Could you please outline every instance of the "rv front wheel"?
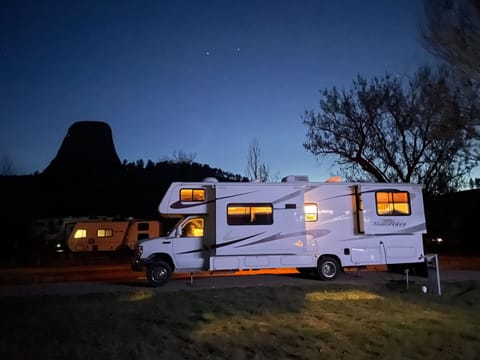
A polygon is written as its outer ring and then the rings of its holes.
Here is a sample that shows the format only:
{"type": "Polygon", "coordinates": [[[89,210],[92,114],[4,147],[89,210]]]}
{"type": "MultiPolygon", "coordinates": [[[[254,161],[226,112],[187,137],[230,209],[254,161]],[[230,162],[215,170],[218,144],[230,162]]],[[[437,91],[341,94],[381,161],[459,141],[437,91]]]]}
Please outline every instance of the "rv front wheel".
{"type": "Polygon", "coordinates": [[[339,262],[334,258],[332,257],[327,256],[323,257],[318,260],[317,273],[318,278],[322,280],[333,280],[338,275],[340,268],[339,262]]]}
{"type": "Polygon", "coordinates": [[[147,279],[149,284],[153,287],[158,287],[164,285],[169,279],[172,271],[170,265],[164,261],[160,260],[152,263],[147,267],[147,279]]]}

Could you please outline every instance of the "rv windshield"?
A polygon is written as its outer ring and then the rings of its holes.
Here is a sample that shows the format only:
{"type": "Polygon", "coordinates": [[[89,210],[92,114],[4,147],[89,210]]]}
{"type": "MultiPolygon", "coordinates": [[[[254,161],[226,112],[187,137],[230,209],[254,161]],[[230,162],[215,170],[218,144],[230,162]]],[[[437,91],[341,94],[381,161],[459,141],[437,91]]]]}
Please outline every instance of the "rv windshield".
{"type": "Polygon", "coordinates": [[[176,222],[174,226],[173,225],[167,233],[167,236],[174,235],[175,235],[175,232],[177,228],[184,219],[185,218],[182,218],[180,219],[176,222]]]}

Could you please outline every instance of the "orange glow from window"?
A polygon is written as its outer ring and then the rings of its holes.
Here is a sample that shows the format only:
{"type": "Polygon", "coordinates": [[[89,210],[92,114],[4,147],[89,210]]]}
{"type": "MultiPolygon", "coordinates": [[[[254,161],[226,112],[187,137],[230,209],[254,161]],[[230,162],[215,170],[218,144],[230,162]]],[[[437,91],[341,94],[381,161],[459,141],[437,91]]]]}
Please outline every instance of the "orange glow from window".
{"type": "Polygon", "coordinates": [[[305,221],[310,222],[312,222],[317,221],[318,217],[318,205],[313,203],[307,203],[304,205],[305,221]]]}
{"type": "Polygon", "coordinates": [[[113,232],[112,229],[97,229],[97,237],[109,237],[113,236],[113,232]]]}
{"type": "Polygon", "coordinates": [[[227,223],[230,225],[271,225],[273,222],[273,208],[271,205],[267,206],[264,204],[259,204],[258,206],[253,204],[251,206],[246,204],[244,205],[238,205],[229,205],[227,208],[227,223]]]}
{"type": "Polygon", "coordinates": [[[378,215],[410,215],[410,209],[408,192],[377,192],[376,195],[377,207],[377,211],[378,215]]]}
{"type": "Polygon", "coordinates": [[[87,234],[87,230],[85,229],[77,229],[74,234],[74,237],[75,239],[86,238],[87,234]]]}
{"type": "Polygon", "coordinates": [[[181,189],[180,192],[180,199],[182,202],[197,201],[205,201],[205,189],[191,189],[187,188],[185,189],[181,189]]]}

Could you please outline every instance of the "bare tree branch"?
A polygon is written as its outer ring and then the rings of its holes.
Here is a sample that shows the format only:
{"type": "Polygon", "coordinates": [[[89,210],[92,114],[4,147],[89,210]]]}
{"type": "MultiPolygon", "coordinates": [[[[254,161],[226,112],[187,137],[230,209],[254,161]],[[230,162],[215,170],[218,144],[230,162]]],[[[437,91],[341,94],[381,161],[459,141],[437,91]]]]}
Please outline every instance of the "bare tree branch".
{"type": "Polygon", "coordinates": [[[10,156],[6,154],[4,154],[0,162],[0,175],[14,175],[16,174],[16,170],[12,160],[10,156]]]}
{"type": "Polygon", "coordinates": [[[424,0],[424,5],[426,17],[426,21],[422,29],[423,41],[425,48],[435,55],[443,59],[466,78],[478,84],[480,80],[480,0],[424,0]]]}
{"type": "Polygon", "coordinates": [[[247,161],[246,176],[251,180],[257,180],[263,182],[269,181],[270,175],[270,170],[268,166],[261,159],[261,151],[259,141],[255,138],[250,144],[248,153],[247,157],[247,161]]]}
{"type": "Polygon", "coordinates": [[[323,91],[320,103],[320,112],[306,111],[302,119],[308,130],[304,147],[316,156],[336,155],[336,161],[347,178],[359,177],[384,182],[409,182],[424,183],[428,191],[444,193],[452,190],[462,182],[470,171],[479,161],[474,155],[478,145],[478,139],[470,135],[470,130],[476,120],[475,113],[470,110],[477,106],[476,98],[465,93],[464,88],[455,86],[455,78],[444,66],[434,71],[427,67],[422,67],[410,78],[401,79],[387,75],[382,78],[375,78],[368,82],[360,76],[354,81],[351,90],[339,92],[336,88],[323,91]]]}

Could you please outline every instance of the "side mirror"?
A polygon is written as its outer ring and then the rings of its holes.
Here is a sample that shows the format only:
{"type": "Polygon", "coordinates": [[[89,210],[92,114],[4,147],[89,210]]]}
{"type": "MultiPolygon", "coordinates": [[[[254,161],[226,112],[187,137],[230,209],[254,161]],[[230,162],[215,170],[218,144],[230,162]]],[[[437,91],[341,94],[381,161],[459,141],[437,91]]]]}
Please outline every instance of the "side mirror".
{"type": "Polygon", "coordinates": [[[180,226],[178,226],[175,230],[175,237],[181,237],[182,233],[182,230],[180,226]]]}

